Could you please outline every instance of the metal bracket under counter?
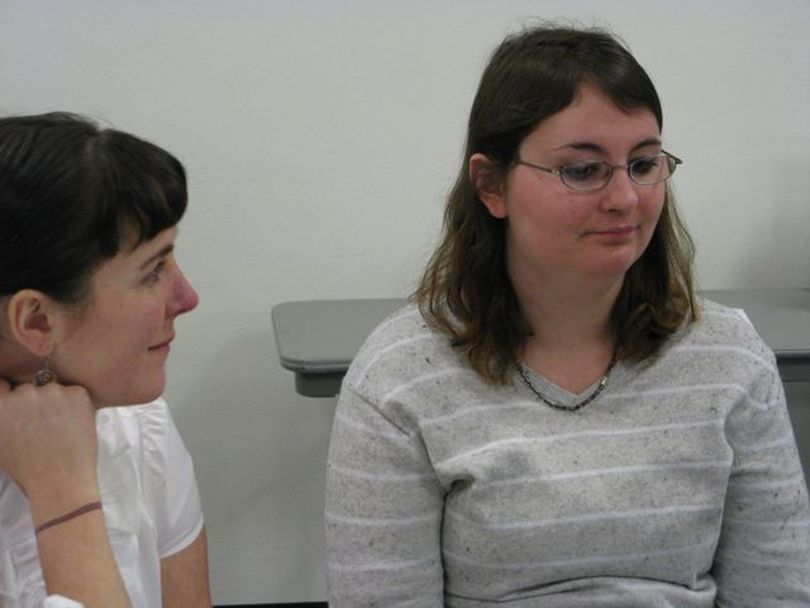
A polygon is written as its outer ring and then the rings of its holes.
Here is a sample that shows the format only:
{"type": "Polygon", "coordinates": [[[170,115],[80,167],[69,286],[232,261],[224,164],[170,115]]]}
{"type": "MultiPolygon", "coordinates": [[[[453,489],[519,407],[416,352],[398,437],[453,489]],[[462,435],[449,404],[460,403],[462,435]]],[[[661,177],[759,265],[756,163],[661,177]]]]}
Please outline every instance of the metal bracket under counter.
{"type": "Polygon", "coordinates": [[[333,397],[338,394],[342,380],[352,360],[366,338],[383,319],[406,303],[405,298],[387,299],[360,299],[295,301],[278,304],[272,308],[272,320],[281,366],[294,372],[296,392],[307,397],[333,397]]]}
{"type": "MultiPolygon", "coordinates": [[[[333,397],[338,394],[343,377],[356,353],[366,338],[381,321],[407,301],[401,298],[387,299],[362,299],[295,301],[278,304],[272,308],[272,320],[281,366],[295,373],[295,385],[297,393],[310,397],[333,397]]],[[[780,372],[784,381],[810,381],[810,289],[787,289],[783,290],[711,290],[700,292],[703,296],[731,307],[743,309],[771,349],[775,352],[780,372]]]]}

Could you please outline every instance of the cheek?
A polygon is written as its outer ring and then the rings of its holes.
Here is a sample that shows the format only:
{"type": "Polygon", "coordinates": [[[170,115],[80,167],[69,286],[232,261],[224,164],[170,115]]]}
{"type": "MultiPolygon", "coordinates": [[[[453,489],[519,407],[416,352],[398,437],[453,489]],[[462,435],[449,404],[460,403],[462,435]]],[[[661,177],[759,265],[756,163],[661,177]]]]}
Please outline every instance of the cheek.
{"type": "Polygon", "coordinates": [[[572,200],[567,196],[557,196],[552,192],[534,190],[529,196],[525,196],[519,201],[518,218],[522,221],[538,230],[549,232],[563,232],[569,229],[575,230],[582,224],[589,220],[593,212],[593,205],[588,205],[588,201],[572,200]]]}
{"type": "Polygon", "coordinates": [[[120,310],[121,314],[107,320],[106,327],[108,331],[104,339],[109,340],[114,336],[119,336],[118,344],[130,351],[143,350],[147,347],[153,345],[159,337],[163,337],[162,332],[165,322],[165,309],[161,306],[152,305],[148,307],[137,307],[127,310],[120,310]]]}
{"type": "Polygon", "coordinates": [[[643,209],[643,228],[644,240],[643,247],[646,249],[650,242],[656,229],[664,208],[664,198],[662,197],[653,199],[643,209]]]}
{"type": "Polygon", "coordinates": [[[161,306],[154,306],[144,313],[141,319],[140,325],[144,333],[145,334],[151,331],[153,337],[156,332],[159,333],[165,325],[166,315],[165,307],[161,306]]]}
{"type": "Polygon", "coordinates": [[[663,210],[666,199],[666,192],[663,187],[658,190],[645,201],[644,209],[648,217],[652,222],[656,223],[663,210]]]}

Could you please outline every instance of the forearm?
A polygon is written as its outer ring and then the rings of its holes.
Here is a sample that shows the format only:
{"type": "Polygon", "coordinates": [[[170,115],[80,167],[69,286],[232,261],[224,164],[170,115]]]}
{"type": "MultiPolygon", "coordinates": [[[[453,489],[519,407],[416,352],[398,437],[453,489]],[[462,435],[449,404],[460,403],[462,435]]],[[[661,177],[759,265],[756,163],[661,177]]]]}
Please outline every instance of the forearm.
{"type": "Polygon", "coordinates": [[[127,608],[130,604],[108,539],[105,520],[101,509],[97,509],[43,530],[37,536],[37,544],[43,576],[48,594],[59,594],[83,603],[86,608],[127,608]]]}
{"type": "Polygon", "coordinates": [[[204,527],[194,542],[185,549],[176,554],[161,560],[161,581],[163,608],[209,608],[212,604],[209,586],[206,531],[204,527]]]}

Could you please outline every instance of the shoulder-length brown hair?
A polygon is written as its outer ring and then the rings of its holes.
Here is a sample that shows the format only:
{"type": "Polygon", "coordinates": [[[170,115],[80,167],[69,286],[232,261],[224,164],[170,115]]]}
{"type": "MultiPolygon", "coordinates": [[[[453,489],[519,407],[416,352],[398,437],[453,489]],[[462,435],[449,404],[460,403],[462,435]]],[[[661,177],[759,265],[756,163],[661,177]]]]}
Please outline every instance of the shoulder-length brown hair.
{"type": "MultiPolygon", "coordinates": [[[[649,109],[662,128],[663,118],[659,97],[647,73],[615,37],[602,30],[539,26],[507,38],[493,54],[483,74],[469,118],[465,156],[445,209],[442,240],[431,258],[414,296],[427,323],[448,336],[453,346],[467,356],[473,369],[487,382],[507,384],[523,339],[530,333],[507,271],[505,221],[491,216],[478,196],[467,167],[472,154],[483,153],[502,178],[513,165],[521,142],[545,119],[567,107],[582,84],[596,85],[621,109],[649,109]]],[[[693,243],[678,215],[671,191],[668,186],[662,213],[647,249],[628,272],[611,316],[621,358],[639,360],[652,356],[672,332],[698,316],[692,281],[693,243]]]]}

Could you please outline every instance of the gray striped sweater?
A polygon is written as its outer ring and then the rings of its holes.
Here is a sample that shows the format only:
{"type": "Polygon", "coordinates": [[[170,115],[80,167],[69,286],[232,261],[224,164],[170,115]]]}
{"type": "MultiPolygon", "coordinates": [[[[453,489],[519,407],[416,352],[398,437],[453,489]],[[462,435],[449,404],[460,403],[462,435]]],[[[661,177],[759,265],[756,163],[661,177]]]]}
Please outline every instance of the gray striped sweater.
{"type": "MultiPolygon", "coordinates": [[[[327,471],[326,525],[330,607],[406,608],[507,606],[513,608],[779,606],[810,606],[810,525],[807,490],[774,358],[742,313],[705,301],[700,320],[673,337],[658,356],[641,364],[618,363],[602,396],[578,412],[559,411],[542,404],[519,380],[500,388],[483,383],[441,335],[427,327],[413,304],[394,314],[373,332],[355,359],[344,382],[335,417],[327,471]]],[[[534,384],[560,402],[580,399],[535,375],[534,384]]]]}

